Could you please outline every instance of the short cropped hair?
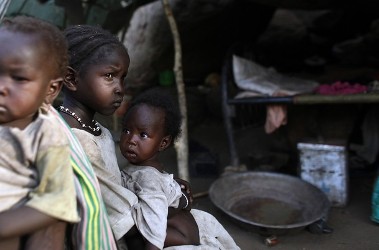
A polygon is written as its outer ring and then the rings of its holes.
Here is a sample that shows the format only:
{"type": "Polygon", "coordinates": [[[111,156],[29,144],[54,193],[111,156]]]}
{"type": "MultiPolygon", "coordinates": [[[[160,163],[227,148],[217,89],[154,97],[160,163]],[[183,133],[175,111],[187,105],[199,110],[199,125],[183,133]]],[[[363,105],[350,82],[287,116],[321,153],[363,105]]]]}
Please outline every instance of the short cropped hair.
{"type": "Polygon", "coordinates": [[[26,16],[16,16],[12,18],[6,18],[4,19],[0,28],[15,32],[18,32],[26,34],[32,34],[40,36],[42,42],[44,43],[47,55],[51,59],[55,66],[54,73],[55,77],[63,77],[66,72],[68,63],[67,48],[67,43],[65,38],[61,30],[56,26],[48,22],[34,17],[26,16]]]}
{"type": "Polygon", "coordinates": [[[158,87],[154,87],[144,91],[135,97],[130,104],[127,111],[124,116],[124,120],[123,123],[125,123],[125,118],[130,110],[132,108],[139,105],[143,104],[163,110],[165,114],[165,122],[164,127],[165,135],[170,135],[173,142],[177,140],[180,135],[181,131],[182,118],[178,107],[178,103],[174,101],[174,98],[168,92],[164,91],[158,87]]]}

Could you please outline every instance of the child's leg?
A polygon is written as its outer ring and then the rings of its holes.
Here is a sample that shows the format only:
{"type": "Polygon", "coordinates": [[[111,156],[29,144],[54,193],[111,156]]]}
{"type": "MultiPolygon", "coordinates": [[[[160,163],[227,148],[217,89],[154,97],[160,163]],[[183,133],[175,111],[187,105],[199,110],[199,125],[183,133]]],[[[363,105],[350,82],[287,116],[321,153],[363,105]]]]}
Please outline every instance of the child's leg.
{"type": "Polygon", "coordinates": [[[164,245],[165,247],[183,245],[200,245],[199,231],[198,227],[194,218],[190,212],[184,210],[176,214],[169,218],[167,224],[167,234],[164,245]]]}
{"type": "Polygon", "coordinates": [[[15,238],[11,238],[0,240],[0,249],[9,250],[16,250],[20,249],[19,247],[20,239],[17,237],[13,237],[15,238]]]}
{"type": "Polygon", "coordinates": [[[47,227],[26,236],[23,242],[23,249],[28,250],[40,249],[38,250],[52,250],[50,249],[59,250],[64,250],[65,248],[64,244],[65,240],[67,222],[57,222],[47,227]]]}

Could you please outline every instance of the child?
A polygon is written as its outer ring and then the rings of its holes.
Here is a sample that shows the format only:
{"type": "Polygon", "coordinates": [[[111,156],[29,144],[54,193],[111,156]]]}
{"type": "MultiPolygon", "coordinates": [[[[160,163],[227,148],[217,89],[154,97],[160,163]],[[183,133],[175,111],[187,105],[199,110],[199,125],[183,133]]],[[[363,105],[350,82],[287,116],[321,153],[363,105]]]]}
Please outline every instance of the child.
{"type": "MultiPolygon", "coordinates": [[[[30,17],[19,16],[12,19],[5,19],[0,29],[0,142],[1,148],[0,160],[0,249],[19,249],[19,238],[24,235],[33,234],[40,236],[40,244],[38,249],[63,249],[66,222],[79,222],[76,206],[75,191],[73,177],[73,172],[69,165],[70,150],[67,138],[64,133],[60,130],[56,120],[49,115],[47,110],[42,108],[43,104],[50,104],[53,98],[61,89],[63,76],[67,66],[66,41],[58,28],[46,22],[30,17]]],[[[30,240],[25,240],[23,247],[32,249],[30,240]]]]}
{"type": "Polygon", "coordinates": [[[129,65],[129,56],[124,46],[115,36],[99,27],[88,25],[76,25],[66,28],[64,33],[68,42],[69,68],[64,80],[64,95],[63,104],[59,107],[59,111],[78,139],[88,157],[97,176],[112,228],[116,240],[120,240],[134,224],[131,214],[131,208],[137,201],[137,197],[130,191],[122,186],[121,173],[117,161],[115,150],[115,144],[110,131],[94,120],[96,113],[108,116],[112,115],[121,104],[124,94],[124,80],[127,74],[129,65]]]}
{"type": "Polygon", "coordinates": [[[70,224],[67,230],[66,250],[76,249],[101,250],[116,250],[117,248],[116,244],[110,225],[107,213],[102,199],[99,185],[95,174],[93,168],[80,144],[68,125],[54,108],[49,109],[51,115],[54,116],[61,126],[60,129],[65,132],[69,140],[71,151],[71,166],[74,171],[74,179],[77,196],[78,210],[80,217],[83,218],[79,223],[70,224]]]}
{"type": "Polygon", "coordinates": [[[172,174],[168,174],[158,158],[159,154],[172,145],[180,133],[181,119],[180,113],[170,96],[153,89],[143,93],[134,100],[129,107],[124,117],[123,124],[123,129],[120,141],[120,148],[123,155],[132,165],[124,170],[125,186],[136,194],[139,199],[139,203],[132,212],[137,228],[148,242],[148,249],[161,249],[165,247],[183,245],[199,245],[199,230],[196,222],[190,212],[191,204],[191,195],[181,189],[180,184],[175,181],[172,174]]]}
{"type": "MultiPolygon", "coordinates": [[[[132,207],[137,206],[138,199],[136,195],[122,185],[121,171],[118,165],[115,150],[115,143],[109,130],[94,120],[96,113],[108,116],[113,114],[120,105],[124,94],[124,79],[127,75],[129,64],[129,56],[125,47],[114,35],[98,27],[87,25],[77,25],[66,28],[65,33],[68,42],[69,62],[69,68],[64,80],[64,97],[63,104],[59,109],[60,113],[69,125],[81,144],[88,157],[97,176],[102,194],[107,210],[114,235],[118,245],[121,249],[125,247],[124,236],[135,225],[131,212],[132,207]]],[[[200,210],[197,214],[201,221],[197,220],[197,224],[201,224],[206,232],[210,223],[221,230],[216,235],[228,244],[232,239],[214,217],[200,210]]],[[[206,243],[207,249],[218,249],[226,244],[220,244],[215,235],[209,236],[205,235],[202,239],[208,239],[212,246],[206,243]]],[[[238,249],[226,245],[225,249],[238,249]]],[[[132,250],[141,248],[128,248],[132,250]]],[[[193,209],[190,214],[195,214],[193,209]]]]}
{"type": "MultiPolygon", "coordinates": [[[[100,249],[104,250],[109,249],[117,249],[109,221],[101,195],[99,185],[95,174],[89,161],[76,137],[73,135],[71,130],[62,118],[51,105],[45,105],[49,116],[57,122],[59,127],[56,127],[55,130],[62,131],[68,139],[70,150],[70,158],[67,167],[73,169],[74,175],[74,180],[77,202],[77,209],[81,219],[79,223],[69,224],[66,232],[66,243],[65,247],[67,250],[74,249],[84,249],[93,250],[100,249]]],[[[48,104],[53,103],[59,93],[59,91],[57,91],[47,97],[44,104],[48,104]]],[[[33,243],[40,250],[41,243],[37,236],[35,241],[28,239],[28,243],[33,249],[33,243]]],[[[63,51],[67,50],[66,40],[62,33],[60,33],[60,38],[65,43],[65,47],[60,46],[59,49],[63,51]]],[[[67,66],[67,55],[64,62],[67,66]]],[[[61,80],[59,90],[60,90],[63,82],[61,80]]]]}

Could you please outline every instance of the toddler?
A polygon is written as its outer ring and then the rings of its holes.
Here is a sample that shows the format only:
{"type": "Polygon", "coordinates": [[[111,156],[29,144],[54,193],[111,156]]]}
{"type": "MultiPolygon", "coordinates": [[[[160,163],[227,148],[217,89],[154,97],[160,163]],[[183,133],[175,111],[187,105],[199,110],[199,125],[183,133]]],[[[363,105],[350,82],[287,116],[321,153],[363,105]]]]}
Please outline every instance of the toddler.
{"type": "Polygon", "coordinates": [[[165,167],[158,158],[159,153],[171,146],[177,138],[180,132],[181,118],[179,110],[169,95],[156,89],[151,89],[138,96],[130,105],[124,117],[120,142],[121,153],[132,165],[124,170],[124,185],[138,196],[139,202],[132,211],[133,218],[139,231],[148,242],[147,249],[161,249],[165,247],[181,245],[199,245],[199,232],[197,224],[190,212],[191,204],[191,197],[184,187],[183,191],[178,182],[174,180],[173,175],[165,172],[165,167]]]}
{"type": "MultiPolygon", "coordinates": [[[[0,143],[2,147],[0,158],[0,249],[16,249],[20,247],[18,238],[24,235],[37,233],[42,229],[39,249],[63,249],[66,222],[78,222],[79,218],[77,213],[73,175],[69,160],[70,150],[67,138],[64,133],[60,130],[56,120],[49,115],[47,108],[53,99],[61,89],[64,74],[67,66],[66,42],[60,30],[51,24],[31,17],[19,16],[12,19],[5,19],[0,29],[0,143]],[[47,232],[55,232],[51,235],[47,235],[42,241],[42,235],[47,232]]],[[[28,249],[29,240],[22,243],[28,249]]]]}

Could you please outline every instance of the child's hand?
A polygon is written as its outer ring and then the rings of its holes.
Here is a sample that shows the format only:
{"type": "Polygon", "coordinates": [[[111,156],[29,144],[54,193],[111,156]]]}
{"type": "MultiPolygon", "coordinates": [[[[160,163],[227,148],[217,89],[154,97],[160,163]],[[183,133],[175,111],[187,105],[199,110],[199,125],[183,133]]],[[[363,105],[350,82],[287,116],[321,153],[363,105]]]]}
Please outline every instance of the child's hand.
{"type": "Polygon", "coordinates": [[[180,188],[187,190],[185,191],[190,190],[190,184],[186,181],[182,179],[178,178],[174,178],[177,183],[182,187],[180,188]]]}
{"type": "Polygon", "coordinates": [[[180,185],[183,195],[185,195],[188,200],[188,206],[182,209],[184,209],[190,211],[192,207],[193,199],[192,193],[190,185],[190,183],[184,180],[179,178],[175,178],[176,182],[180,185]]]}
{"type": "Polygon", "coordinates": [[[185,202],[182,208],[184,210],[190,211],[192,207],[192,202],[190,197],[188,193],[183,191],[182,190],[182,195],[183,197],[181,198],[184,198],[185,202]]]}
{"type": "Polygon", "coordinates": [[[182,190],[183,193],[184,191],[187,195],[187,198],[189,198],[189,201],[192,206],[193,198],[192,193],[190,185],[190,183],[186,181],[179,178],[175,178],[175,180],[180,186],[182,190]]]}

